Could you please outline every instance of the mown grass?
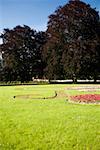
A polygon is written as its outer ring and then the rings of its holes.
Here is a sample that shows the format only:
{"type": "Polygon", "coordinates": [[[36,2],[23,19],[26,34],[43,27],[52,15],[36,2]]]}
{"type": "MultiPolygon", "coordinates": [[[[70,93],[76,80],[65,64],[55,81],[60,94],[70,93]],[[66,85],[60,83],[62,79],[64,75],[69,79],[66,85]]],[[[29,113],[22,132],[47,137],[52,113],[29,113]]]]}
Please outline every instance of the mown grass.
{"type": "Polygon", "coordinates": [[[34,85],[32,86],[18,86],[4,87],[0,87],[0,150],[99,150],[100,148],[100,105],[80,104],[76,104],[70,103],[66,101],[67,97],[58,97],[54,99],[43,100],[39,99],[29,99],[13,98],[14,95],[33,94],[33,97],[35,96],[34,94],[39,94],[43,96],[49,96],[54,94],[54,91],[63,91],[69,94],[74,94],[78,92],[74,91],[66,91],[66,87],[74,85],[34,85]]]}

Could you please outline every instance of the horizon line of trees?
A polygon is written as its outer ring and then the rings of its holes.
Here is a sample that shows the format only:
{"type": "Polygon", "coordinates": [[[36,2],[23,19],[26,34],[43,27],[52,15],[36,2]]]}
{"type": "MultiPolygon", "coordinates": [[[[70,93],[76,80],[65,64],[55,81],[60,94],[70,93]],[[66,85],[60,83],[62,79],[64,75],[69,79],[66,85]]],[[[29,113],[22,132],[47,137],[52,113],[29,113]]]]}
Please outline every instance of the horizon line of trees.
{"type": "Polygon", "coordinates": [[[78,79],[94,79],[94,81],[100,78],[100,18],[99,13],[88,4],[78,0],[71,0],[62,7],[59,7],[54,13],[49,16],[49,19],[46,32],[41,31],[37,32],[33,29],[26,25],[22,26],[19,25],[12,29],[4,29],[3,33],[1,34],[0,38],[2,38],[3,42],[0,46],[0,54],[1,52],[0,59],[1,63],[0,64],[0,81],[6,81],[4,82],[13,81],[19,81],[23,82],[32,80],[32,77],[38,78],[59,79],[73,79],[74,83],[78,79]]]}

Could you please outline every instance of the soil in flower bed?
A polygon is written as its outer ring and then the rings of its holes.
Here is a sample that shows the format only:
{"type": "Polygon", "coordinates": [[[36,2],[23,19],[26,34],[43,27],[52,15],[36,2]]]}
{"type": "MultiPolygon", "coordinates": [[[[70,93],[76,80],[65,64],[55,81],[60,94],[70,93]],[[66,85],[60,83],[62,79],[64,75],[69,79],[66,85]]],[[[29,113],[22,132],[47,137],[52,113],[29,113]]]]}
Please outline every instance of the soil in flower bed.
{"type": "Polygon", "coordinates": [[[70,96],[70,100],[75,102],[84,103],[100,103],[100,94],[86,94],[82,95],[70,96]]]}

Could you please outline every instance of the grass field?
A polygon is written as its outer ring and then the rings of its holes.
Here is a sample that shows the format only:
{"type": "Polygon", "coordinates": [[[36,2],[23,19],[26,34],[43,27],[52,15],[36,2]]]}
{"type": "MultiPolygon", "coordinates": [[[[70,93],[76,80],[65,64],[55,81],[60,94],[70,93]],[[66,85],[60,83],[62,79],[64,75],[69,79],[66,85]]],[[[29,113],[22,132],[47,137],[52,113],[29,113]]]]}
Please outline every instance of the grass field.
{"type": "MultiPolygon", "coordinates": [[[[100,105],[92,104],[79,104],[71,103],[67,101],[68,99],[65,95],[73,95],[85,92],[81,92],[73,90],[67,90],[66,87],[78,86],[80,85],[34,85],[32,86],[1,86],[0,89],[0,150],[100,150],[100,105]],[[50,97],[54,96],[55,92],[60,93],[56,98],[46,99],[41,99],[45,97],[50,97]],[[22,97],[19,96],[22,95],[22,97]]],[[[100,93],[100,91],[95,91],[94,93],[100,93]]],[[[86,94],[90,92],[85,91],[86,94]]]]}

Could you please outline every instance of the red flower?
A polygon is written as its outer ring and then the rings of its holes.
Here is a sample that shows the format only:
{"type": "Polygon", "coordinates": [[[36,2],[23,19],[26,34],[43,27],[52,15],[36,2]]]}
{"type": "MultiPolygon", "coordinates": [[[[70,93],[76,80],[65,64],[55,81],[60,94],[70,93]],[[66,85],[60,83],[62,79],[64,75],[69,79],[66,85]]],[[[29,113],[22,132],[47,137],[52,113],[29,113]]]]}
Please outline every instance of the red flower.
{"type": "Polygon", "coordinates": [[[74,101],[87,102],[95,102],[100,101],[100,94],[86,94],[82,95],[70,96],[70,99],[74,101]]]}

